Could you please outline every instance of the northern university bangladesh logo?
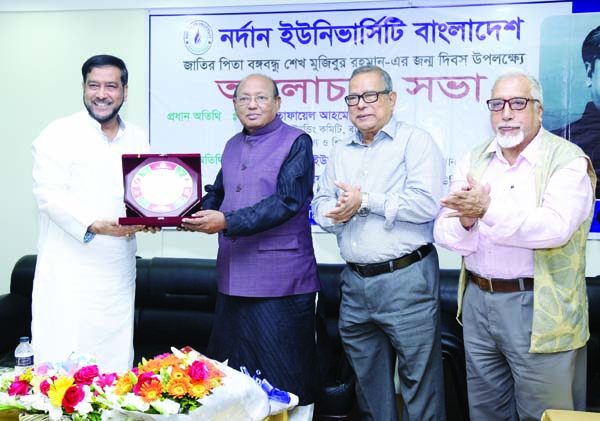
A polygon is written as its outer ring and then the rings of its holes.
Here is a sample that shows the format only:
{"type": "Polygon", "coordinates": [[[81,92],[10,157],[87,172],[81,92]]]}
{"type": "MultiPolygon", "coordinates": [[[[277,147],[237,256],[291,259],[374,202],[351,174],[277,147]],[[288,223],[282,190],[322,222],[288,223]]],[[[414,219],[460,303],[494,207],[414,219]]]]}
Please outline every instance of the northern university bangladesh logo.
{"type": "Polygon", "coordinates": [[[212,29],[205,21],[197,20],[189,24],[184,33],[184,43],[186,47],[192,54],[201,55],[208,51],[212,45],[213,41],[213,36],[212,29]]]}

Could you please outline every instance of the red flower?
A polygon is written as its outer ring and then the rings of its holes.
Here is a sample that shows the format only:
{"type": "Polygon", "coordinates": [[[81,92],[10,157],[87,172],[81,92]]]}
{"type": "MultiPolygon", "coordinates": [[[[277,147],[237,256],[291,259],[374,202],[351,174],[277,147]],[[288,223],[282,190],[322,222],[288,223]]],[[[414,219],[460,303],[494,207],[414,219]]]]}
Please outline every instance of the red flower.
{"type": "Polygon", "coordinates": [[[62,401],[62,405],[67,413],[73,413],[75,410],[75,406],[84,399],[85,395],[84,391],[81,387],[77,385],[73,385],[67,389],[64,396],[62,401]]]}
{"type": "Polygon", "coordinates": [[[155,373],[149,372],[145,372],[138,376],[137,384],[133,386],[133,393],[137,395],[141,394],[140,393],[140,389],[147,383],[150,383],[155,379],[154,374],[155,373]]]}
{"type": "Polygon", "coordinates": [[[27,381],[21,380],[16,380],[9,386],[8,390],[8,394],[9,396],[13,396],[17,395],[22,396],[27,395],[27,394],[29,390],[29,385],[27,381]]]}
{"type": "Polygon", "coordinates": [[[201,361],[195,361],[188,367],[188,374],[193,380],[198,381],[205,380],[208,376],[208,369],[205,363],[201,361]]]}
{"type": "Polygon", "coordinates": [[[103,374],[99,375],[97,381],[96,379],[96,383],[103,391],[107,386],[111,386],[114,384],[118,377],[116,373],[110,373],[106,374],[103,374]]]}
{"type": "Polygon", "coordinates": [[[50,384],[47,378],[40,383],[40,390],[43,395],[48,396],[48,391],[50,388],[50,384]]]}
{"type": "Polygon", "coordinates": [[[74,379],[76,384],[91,385],[95,377],[99,376],[99,371],[97,365],[87,366],[83,367],[77,371],[74,375],[74,379]]]}

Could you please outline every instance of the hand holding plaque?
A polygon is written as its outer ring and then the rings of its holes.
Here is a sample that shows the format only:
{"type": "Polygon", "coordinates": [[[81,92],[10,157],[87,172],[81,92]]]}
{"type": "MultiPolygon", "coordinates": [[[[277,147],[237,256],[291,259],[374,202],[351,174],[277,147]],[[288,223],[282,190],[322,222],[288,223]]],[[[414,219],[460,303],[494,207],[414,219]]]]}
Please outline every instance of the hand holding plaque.
{"type": "Polygon", "coordinates": [[[126,207],[126,217],[119,218],[119,225],[141,225],[161,227],[180,225],[183,218],[191,215],[201,209],[201,154],[124,154],[122,158],[124,186],[124,200],[126,207]]]}

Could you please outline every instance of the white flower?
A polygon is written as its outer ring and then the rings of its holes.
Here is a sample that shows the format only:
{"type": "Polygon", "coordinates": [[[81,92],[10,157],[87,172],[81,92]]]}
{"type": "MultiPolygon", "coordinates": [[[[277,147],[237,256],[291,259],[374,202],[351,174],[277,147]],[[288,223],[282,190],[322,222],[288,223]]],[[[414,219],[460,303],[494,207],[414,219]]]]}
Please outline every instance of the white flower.
{"type": "Polygon", "coordinates": [[[54,421],[58,421],[62,418],[63,414],[62,408],[51,406],[50,405],[49,412],[48,410],[50,420],[54,421]]]}
{"type": "Polygon", "coordinates": [[[134,409],[138,411],[144,412],[151,408],[149,404],[143,401],[141,397],[130,393],[123,396],[123,401],[121,402],[121,406],[127,409],[134,409]]]}
{"type": "Polygon", "coordinates": [[[85,415],[93,411],[93,408],[89,401],[83,400],[81,402],[77,404],[74,408],[77,412],[83,415],[85,415]]]}
{"type": "Polygon", "coordinates": [[[198,351],[191,349],[186,352],[183,352],[174,347],[171,347],[171,349],[172,353],[183,361],[183,366],[188,367],[192,363],[197,360],[200,360],[201,355],[198,351]]]}
{"type": "Polygon", "coordinates": [[[163,401],[159,400],[152,403],[152,407],[156,409],[160,414],[166,415],[177,414],[180,407],[179,403],[169,399],[164,399],[163,401]]]}
{"type": "Polygon", "coordinates": [[[33,408],[37,410],[43,411],[47,411],[52,406],[49,400],[46,396],[39,394],[35,394],[33,395],[27,395],[21,396],[19,400],[21,404],[22,404],[30,408],[33,408]]]}
{"type": "Polygon", "coordinates": [[[86,385],[82,388],[85,394],[85,395],[81,402],[78,403],[74,408],[79,414],[86,415],[94,410],[91,404],[93,397],[93,393],[89,385],[86,385]]]}
{"type": "Polygon", "coordinates": [[[22,404],[18,396],[11,396],[4,392],[0,392],[0,404],[8,406],[18,406],[22,404]]]}

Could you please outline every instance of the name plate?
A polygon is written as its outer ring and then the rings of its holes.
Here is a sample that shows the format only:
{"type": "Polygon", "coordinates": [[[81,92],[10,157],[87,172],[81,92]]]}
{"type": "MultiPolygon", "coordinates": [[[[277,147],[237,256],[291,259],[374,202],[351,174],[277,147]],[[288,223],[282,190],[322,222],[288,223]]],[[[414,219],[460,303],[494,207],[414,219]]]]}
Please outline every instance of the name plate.
{"type": "Polygon", "coordinates": [[[201,194],[202,190],[201,175],[201,154],[123,154],[122,161],[124,188],[124,201],[126,208],[126,217],[119,218],[119,225],[142,225],[163,227],[180,225],[184,217],[188,217],[201,209],[201,194]]]}

